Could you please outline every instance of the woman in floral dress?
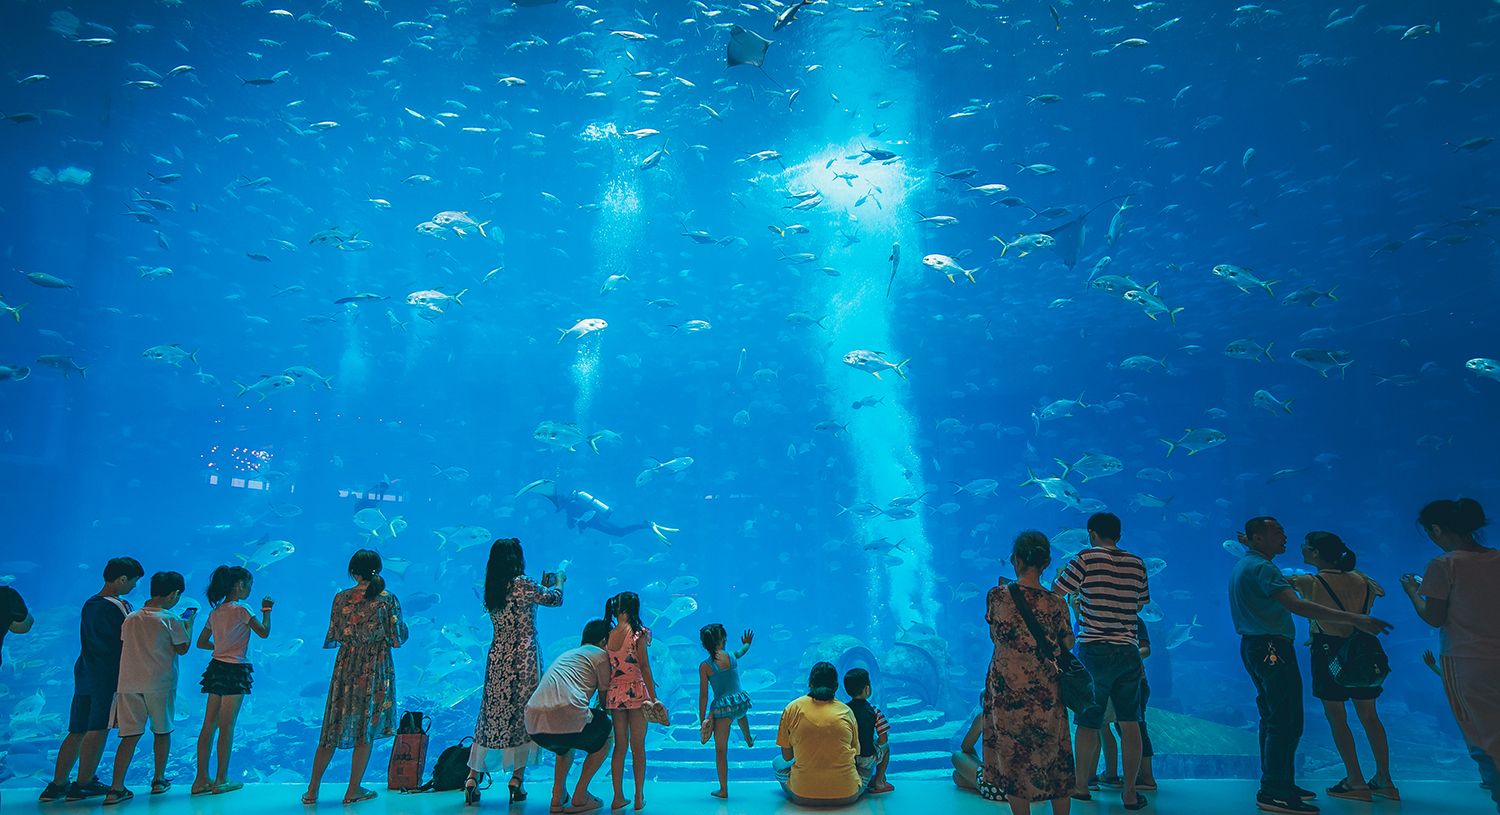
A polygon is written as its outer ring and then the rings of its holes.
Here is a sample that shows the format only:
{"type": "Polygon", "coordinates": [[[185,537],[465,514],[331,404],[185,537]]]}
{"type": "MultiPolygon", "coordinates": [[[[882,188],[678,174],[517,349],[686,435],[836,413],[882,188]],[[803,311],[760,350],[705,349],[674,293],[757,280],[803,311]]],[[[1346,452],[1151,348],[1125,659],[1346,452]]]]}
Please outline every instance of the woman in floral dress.
{"type": "MultiPolygon", "coordinates": [[[[1050,801],[1054,815],[1069,813],[1074,779],[1074,765],[1067,712],[1061,701],[1055,664],[1038,656],[1035,641],[1016,606],[1011,589],[1002,584],[988,591],[986,616],[995,648],[982,696],[983,760],[977,778],[981,795],[992,800],[1008,800],[1014,814],[1028,813],[1032,801],[1050,801]]],[[[1053,647],[1071,648],[1073,638],[1064,604],[1040,585],[1040,575],[1050,562],[1050,544],[1043,533],[1028,530],[1016,537],[1011,560],[1017,575],[1016,585],[1040,627],[1050,635],[1053,647]]]]}
{"type": "Polygon", "coordinates": [[[525,704],[540,682],[541,666],[540,649],[535,624],[535,606],[560,606],[563,601],[562,585],[566,576],[558,573],[558,586],[543,588],[525,574],[524,554],[519,539],[510,538],[495,540],[490,552],[486,574],[484,598],[495,631],[488,657],[481,707],[469,760],[470,775],[466,785],[466,802],[477,803],[479,773],[510,771],[509,796],[512,802],[526,800],[523,786],[525,766],[536,761],[537,751],[526,730],[524,719],[525,704]]]}
{"type": "Polygon", "coordinates": [[[377,794],[360,786],[375,740],[394,737],[396,704],[392,650],[406,642],[409,633],[396,597],[385,590],[381,558],[374,550],[362,549],[353,554],[347,570],[357,585],[335,594],[324,648],[338,648],[330,684],[321,733],[308,789],[302,798],[303,804],[315,804],[323,774],[337,749],[353,749],[351,777],[342,803],[349,804],[373,799],[377,794]]]}

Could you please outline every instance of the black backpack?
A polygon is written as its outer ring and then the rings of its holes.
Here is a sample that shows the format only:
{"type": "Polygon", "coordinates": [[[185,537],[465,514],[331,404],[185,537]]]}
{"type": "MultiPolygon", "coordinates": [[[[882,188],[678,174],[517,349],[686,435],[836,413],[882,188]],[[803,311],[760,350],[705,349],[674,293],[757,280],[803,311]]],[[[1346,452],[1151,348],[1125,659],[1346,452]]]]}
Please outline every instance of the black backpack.
{"type": "MultiPolygon", "coordinates": [[[[472,737],[464,737],[460,742],[444,749],[435,762],[430,780],[411,792],[451,791],[463,789],[469,774],[468,759],[472,737]]],[[[481,781],[486,780],[487,774],[482,774],[481,781]]]]}
{"type": "MultiPolygon", "coordinates": [[[[1371,688],[1380,687],[1390,672],[1388,658],[1377,636],[1356,629],[1349,637],[1345,638],[1333,655],[1329,664],[1329,673],[1336,683],[1346,688],[1371,688]]],[[[1347,610],[1327,582],[1320,577],[1316,578],[1340,610],[1347,610]]],[[[1371,593],[1367,582],[1365,600],[1361,607],[1368,610],[1371,593]]]]}

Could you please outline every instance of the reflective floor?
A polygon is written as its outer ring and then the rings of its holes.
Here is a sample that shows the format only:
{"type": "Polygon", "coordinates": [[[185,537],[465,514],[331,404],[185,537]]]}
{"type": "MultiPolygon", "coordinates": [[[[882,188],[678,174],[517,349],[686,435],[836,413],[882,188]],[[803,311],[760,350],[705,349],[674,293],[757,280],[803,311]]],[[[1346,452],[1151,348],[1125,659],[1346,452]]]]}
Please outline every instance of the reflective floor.
{"type": "MultiPolygon", "coordinates": [[[[184,787],[154,798],[145,794],[110,810],[119,813],[148,812],[152,815],[243,815],[250,813],[348,812],[352,815],[379,815],[437,813],[460,815],[463,810],[460,792],[408,795],[381,790],[378,799],[349,808],[341,806],[342,785],[326,783],[321,802],[314,808],[303,808],[298,799],[304,788],[299,785],[254,784],[234,794],[190,798],[184,787]]],[[[768,783],[732,784],[729,802],[710,798],[712,784],[662,783],[647,786],[648,812],[660,815],[758,815],[813,811],[783,801],[778,787],[768,783]]],[[[1321,798],[1314,802],[1331,815],[1386,815],[1400,811],[1409,815],[1482,815],[1496,810],[1485,792],[1476,783],[1402,782],[1403,801],[1370,804],[1321,798]]],[[[896,792],[872,798],[838,811],[895,815],[991,815],[1009,810],[941,781],[896,781],[896,792]]],[[[1165,815],[1239,815],[1255,812],[1253,781],[1179,780],[1167,783],[1159,792],[1147,794],[1151,804],[1144,812],[1165,815]]],[[[6,814],[35,812],[58,813],[100,808],[100,799],[74,803],[37,804],[37,790],[7,789],[0,798],[0,811],[6,814]]],[[[513,813],[545,813],[548,809],[547,790],[533,782],[530,801],[509,809],[513,813]]],[[[1073,813],[1125,813],[1117,799],[1098,798],[1092,803],[1074,802],[1073,813]]],[[[481,812],[506,811],[504,791],[496,789],[481,802],[481,812]]],[[[593,793],[609,800],[608,780],[596,780],[593,793]]],[[[1322,790],[1329,782],[1304,780],[1304,785],[1322,790]]],[[[1036,813],[1050,811],[1037,805],[1036,813]]]]}

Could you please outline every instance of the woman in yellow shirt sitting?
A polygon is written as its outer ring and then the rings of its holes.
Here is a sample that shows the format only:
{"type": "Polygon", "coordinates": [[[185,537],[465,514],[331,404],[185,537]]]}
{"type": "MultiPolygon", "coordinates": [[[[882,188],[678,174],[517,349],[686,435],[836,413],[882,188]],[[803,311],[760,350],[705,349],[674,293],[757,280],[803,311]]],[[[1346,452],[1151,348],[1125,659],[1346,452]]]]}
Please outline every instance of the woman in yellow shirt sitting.
{"type": "Polygon", "coordinates": [[[819,662],[810,670],[809,693],[793,701],[785,708],[781,717],[777,740],[782,756],[772,763],[784,792],[791,801],[805,806],[843,806],[855,802],[865,792],[854,763],[859,750],[858,731],[854,715],[849,707],[834,698],[839,679],[838,670],[831,663],[819,662]]]}

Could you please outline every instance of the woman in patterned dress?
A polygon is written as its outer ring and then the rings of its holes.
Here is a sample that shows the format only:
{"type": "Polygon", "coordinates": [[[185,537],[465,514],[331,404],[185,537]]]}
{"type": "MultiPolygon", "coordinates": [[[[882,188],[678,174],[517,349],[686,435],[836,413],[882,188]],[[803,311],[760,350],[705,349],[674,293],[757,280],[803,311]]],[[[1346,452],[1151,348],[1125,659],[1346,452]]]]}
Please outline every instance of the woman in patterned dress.
{"type": "Polygon", "coordinates": [[[357,585],[335,594],[324,648],[338,648],[309,786],[302,798],[303,804],[315,804],[323,774],[337,749],[353,749],[351,777],[342,803],[349,804],[373,799],[377,794],[360,786],[375,740],[394,737],[396,701],[392,649],[405,644],[409,633],[396,597],[385,590],[380,556],[374,550],[362,549],[353,554],[347,570],[357,585]]]}
{"type": "Polygon", "coordinates": [[[559,572],[557,587],[543,588],[525,574],[524,554],[518,538],[496,539],[490,551],[486,573],[484,601],[495,631],[488,657],[482,701],[469,760],[470,773],[465,790],[467,803],[478,803],[478,777],[480,773],[512,771],[508,789],[511,802],[526,800],[523,785],[525,766],[536,763],[537,752],[523,722],[526,702],[539,685],[541,670],[540,648],[535,625],[535,606],[560,606],[563,601],[562,585],[567,577],[559,572]]]}
{"type": "MultiPolygon", "coordinates": [[[[1035,641],[1019,612],[1010,587],[1001,584],[988,592],[986,617],[995,646],[982,697],[983,759],[977,778],[980,793],[989,800],[1008,800],[1015,815],[1027,814],[1033,801],[1050,800],[1054,815],[1068,815],[1074,780],[1074,763],[1066,708],[1061,701],[1055,663],[1039,658],[1035,641]]],[[[1065,605],[1040,585],[1040,574],[1050,563],[1050,544],[1043,533],[1028,530],[1016,537],[1011,560],[1017,576],[1015,584],[1039,625],[1051,636],[1053,648],[1071,648],[1073,639],[1065,605]]]]}

